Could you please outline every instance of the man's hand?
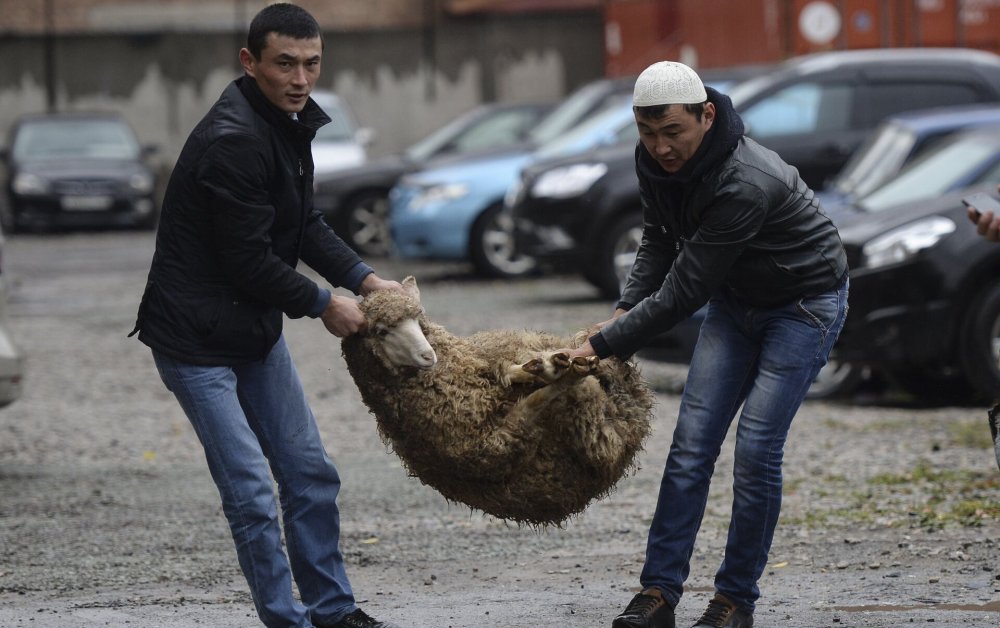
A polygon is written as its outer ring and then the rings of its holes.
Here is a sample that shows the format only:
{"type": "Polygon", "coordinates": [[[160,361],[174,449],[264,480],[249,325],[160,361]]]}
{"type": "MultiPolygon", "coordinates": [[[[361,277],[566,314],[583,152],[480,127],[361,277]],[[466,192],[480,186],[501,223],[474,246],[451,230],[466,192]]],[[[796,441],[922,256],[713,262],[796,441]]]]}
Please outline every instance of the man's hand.
{"type": "Polygon", "coordinates": [[[364,333],[367,329],[367,322],[359,307],[357,300],[351,297],[333,295],[320,317],[329,332],[339,338],[358,333],[364,333]]]}
{"type": "MultiPolygon", "coordinates": [[[[588,340],[579,347],[572,349],[566,349],[561,351],[567,353],[571,359],[578,357],[590,357],[597,354],[588,340]]],[[[610,319],[599,323],[594,326],[599,331],[627,312],[625,309],[617,308],[610,319]]]]}
{"type": "Polygon", "coordinates": [[[399,292],[405,292],[405,290],[399,282],[380,278],[374,272],[365,277],[360,287],[359,292],[362,296],[366,296],[371,292],[384,289],[395,290],[399,292]]]}
{"type": "MultiPolygon", "coordinates": [[[[992,211],[978,212],[974,207],[967,207],[967,215],[970,221],[976,226],[977,232],[990,242],[1000,242],[1000,216],[995,216],[992,211]]],[[[1000,193],[1000,186],[998,186],[998,193],[1000,193]]]]}

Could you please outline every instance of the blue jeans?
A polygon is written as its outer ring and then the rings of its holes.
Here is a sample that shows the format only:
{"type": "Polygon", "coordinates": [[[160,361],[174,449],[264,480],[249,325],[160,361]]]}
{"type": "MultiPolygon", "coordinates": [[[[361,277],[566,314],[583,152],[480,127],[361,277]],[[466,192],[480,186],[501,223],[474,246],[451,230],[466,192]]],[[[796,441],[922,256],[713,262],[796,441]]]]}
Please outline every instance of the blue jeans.
{"type": "Polygon", "coordinates": [[[783,447],[792,421],[810,385],[825,362],[843,326],[847,310],[847,281],[840,288],[778,308],[766,309],[748,306],[727,293],[711,299],[691,362],[647,544],[646,561],[640,579],[644,588],[657,587],[672,606],[676,606],[682,594],[697,533],[703,518],[715,464],[732,421],[742,405],[737,427],[733,481],[734,495],[725,556],[715,578],[715,589],[744,609],[752,612],[759,594],[757,582],[765,567],[781,505],[783,447]]]}
{"type": "Polygon", "coordinates": [[[249,585],[257,612],[264,624],[271,627],[309,627],[313,621],[333,623],[357,608],[339,548],[339,513],[336,501],[340,486],[339,474],[324,450],[317,427],[283,336],[264,361],[233,367],[199,366],[181,362],[154,351],[154,360],[164,385],[174,394],[190,420],[204,448],[210,472],[218,488],[237,551],[239,563],[249,585]],[[287,545],[287,557],[282,547],[272,475],[277,484],[287,545]],[[299,587],[302,603],[293,598],[291,576],[299,587]]]}

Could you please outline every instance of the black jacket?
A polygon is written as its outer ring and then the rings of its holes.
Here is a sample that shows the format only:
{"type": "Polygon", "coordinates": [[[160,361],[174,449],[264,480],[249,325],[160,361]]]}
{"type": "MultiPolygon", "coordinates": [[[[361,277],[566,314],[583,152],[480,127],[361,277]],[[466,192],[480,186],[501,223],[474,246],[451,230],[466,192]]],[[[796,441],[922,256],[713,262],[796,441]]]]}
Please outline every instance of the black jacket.
{"type": "Polygon", "coordinates": [[[768,308],[782,305],[835,288],[847,274],[847,260],[839,234],[797,172],[773,152],[743,135],[743,124],[728,97],[706,87],[718,115],[695,155],[675,174],[664,172],[639,142],[635,152],[644,218],[643,240],[618,306],[629,311],[590,340],[598,355],[628,357],[652,338],[692,315],[719,290],[727,290],[749,305],[768,308]]]}
{"type": "Polygon", "coordinates": [[[331,120],[311,99],[295,121],[268,102],[250,76],[235,80],[191,133],[177,161],[166,190],[153,258],[136,325],[140,340],[157,351],[186,362],[205,365],[234,365],[264,358],[282,333],[282,312],[291,317],[319,314],[326,291],[295,269],[300,258],[332,284],[357,291],[362,279],[372,271],[328,226],[312,206],[313,170],[310,143],[317,128],[331,120]]]}

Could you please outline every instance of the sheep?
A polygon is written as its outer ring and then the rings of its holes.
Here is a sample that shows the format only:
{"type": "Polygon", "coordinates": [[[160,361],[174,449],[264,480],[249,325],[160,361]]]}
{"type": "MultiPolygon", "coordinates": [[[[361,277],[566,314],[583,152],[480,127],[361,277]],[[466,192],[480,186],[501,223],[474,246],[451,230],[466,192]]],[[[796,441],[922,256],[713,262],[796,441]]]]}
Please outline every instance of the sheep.
{"type": "Polygon", "coordinates": [[[633,364],[616,359],[578,358],[573,360],[556,349],[579,346],[588,336],[580,332],[574,340],[534,331],[492,330],[460,338],[428,320],[421,306],[415,278],[407,277],[402,283],[406,293],[384,290],[371,293],[359,303],[368,323],[368,333],[342,339],[342,354],[364,402],[375,417],[381,439],[398,455],[409,472],[453,502],[460,502],[504,520],[535,526],[558,525],[596,499],[607,495],[622,476],[635,469],[635,458],[649,432],[654,397],[633,364]]]}

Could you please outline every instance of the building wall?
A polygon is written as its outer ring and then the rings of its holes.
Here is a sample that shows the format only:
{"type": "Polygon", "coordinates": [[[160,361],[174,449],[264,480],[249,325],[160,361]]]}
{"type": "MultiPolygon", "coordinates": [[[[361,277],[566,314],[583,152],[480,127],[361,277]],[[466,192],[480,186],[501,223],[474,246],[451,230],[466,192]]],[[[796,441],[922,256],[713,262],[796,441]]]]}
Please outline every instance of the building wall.
{"type": "MultiPolygon", "coordinates": [[[[580,85],[603,75],[602,25],[599,11],[453,18],[441,16],[423,25],[326,30],[323,70],[319,86],[337,91],[352,106],[363,125],[371,127],[376,135],[373,155],[400,150],[463,112],[483,102],[555,101],[580,85]]],[[[245,30],[208,29],[205,33],[189,29],[96,31],[66,29],[50,39],[42,33],[10,33],[0,38],[0,58],[5,59],[5,71],[0,74],[0,131],[5,136],[11,122],[22,113],[45,110],[50,99],[58,110],[109,109],[122,111],[135,126],[143,142],[160,145],[159,160],[171,165],[188,133],[230,80],[239,75],[237,51],[243,44],[245,30]],[[51,42],[53,74],[46,72],[46,47],[51,42]]],[[[103,0],[78,0],[107,8],[103,0]]],[[[392,5],[391,0],[372,0],[373,5],[392,5]]]]}

